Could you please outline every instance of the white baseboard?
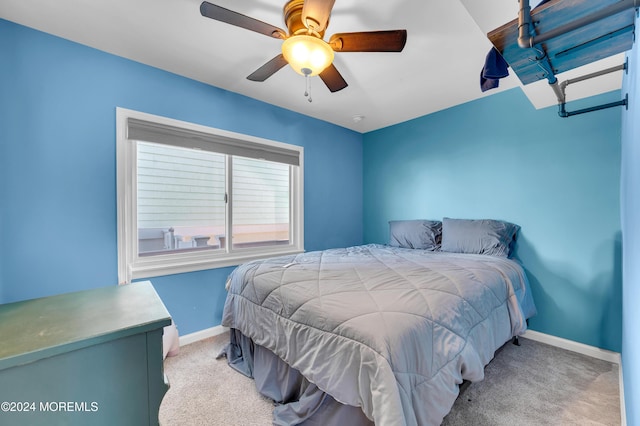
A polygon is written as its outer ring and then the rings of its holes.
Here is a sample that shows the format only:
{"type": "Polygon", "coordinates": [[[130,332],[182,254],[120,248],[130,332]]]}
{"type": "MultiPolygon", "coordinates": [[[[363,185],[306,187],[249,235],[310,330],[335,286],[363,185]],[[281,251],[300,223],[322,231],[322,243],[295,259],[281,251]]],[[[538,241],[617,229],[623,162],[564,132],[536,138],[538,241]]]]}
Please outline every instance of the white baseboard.
{"type": "Polygon", "coordinates": [[[624,385],[622,367],[622,363],[620,363],[619,366],[619,375],[620,397],[621,420],[621,426],[627,426],[626,415],[626,410],[624,392],[624,385]]]}
{"type": "Polygon", "coordinates": [[[220,325],[213,327],[179,337],[179,342],[180,346],[182,346],[212,337],[219,335],[229,330],[229,328],[220,325]]]}
{"type": "Polygon", "coordinates": [[[624,394],[624,389],[621,358],[620,353],[607,350],[558,337],[538,332],[528,329],[522,337],[547,344],[564,349],[582,354],[613,363],[618,364],[619,376],[620,411],[621,417],[621,425],[626,426],[626,412],[624,394]]]}
{"type": "Polygon", "coordinates": [[[571,351],[575,352],[620,365],[621,363],[620,353],[607,350],[588,345],[562,338],[535,331],[528,329],[522,337],[571,351]]]}

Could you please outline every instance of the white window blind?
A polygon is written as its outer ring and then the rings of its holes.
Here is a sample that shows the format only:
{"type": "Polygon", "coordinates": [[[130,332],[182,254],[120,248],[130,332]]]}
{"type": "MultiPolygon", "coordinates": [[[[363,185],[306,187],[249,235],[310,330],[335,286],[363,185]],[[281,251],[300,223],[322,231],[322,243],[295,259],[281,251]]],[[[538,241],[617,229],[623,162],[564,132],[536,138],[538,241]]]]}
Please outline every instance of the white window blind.
{"type": "Polygon", "coordinates": [[[127,125],[127,138],[131,140],[144,141],[205,150],[224,154],[241,156],[298,166],[300,164],[299,151],[279,146],[266,145],[248,140],[213,134],[200,131],[176,127],[171,125],[147,121],[129,117],[127,125]]]}

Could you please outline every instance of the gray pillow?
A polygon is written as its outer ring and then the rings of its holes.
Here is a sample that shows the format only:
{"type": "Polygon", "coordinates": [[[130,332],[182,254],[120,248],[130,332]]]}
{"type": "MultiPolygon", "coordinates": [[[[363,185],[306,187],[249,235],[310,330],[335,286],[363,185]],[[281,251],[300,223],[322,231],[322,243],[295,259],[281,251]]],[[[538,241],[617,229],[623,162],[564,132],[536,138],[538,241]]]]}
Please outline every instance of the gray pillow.
{"type": "Polygon", "coordinates": [[[441,250],[446,252],[480,254],[502,257],[507,257],[511,256],[512,246],[520,226],[504,221],[487,219],[477,220],[444,218],[442,226],[442,245],[441,250]]]}
{"type": "Polygon", "coordinates": [[[389,222],[390,230],[389,246],[415,249],[432,250],[439,250],[441,240],[442,226],[442,222],[429,220],[400,220],[389,222]]]}

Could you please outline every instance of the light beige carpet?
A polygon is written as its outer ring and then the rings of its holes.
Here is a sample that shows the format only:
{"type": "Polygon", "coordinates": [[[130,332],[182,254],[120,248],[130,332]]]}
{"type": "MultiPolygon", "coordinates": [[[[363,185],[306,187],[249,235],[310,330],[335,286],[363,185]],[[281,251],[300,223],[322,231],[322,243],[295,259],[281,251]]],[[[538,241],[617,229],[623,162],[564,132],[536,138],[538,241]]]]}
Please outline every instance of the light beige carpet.
{"type": "MultiPolygon", "coordinates": [[[[521,338],[521,346],[505,345],[486,368],[484,381],[472,384],[460,395],[443,424],[449,426],[482,426],[597,425],[620,426],[618,366],[614,364],[521,338]]],[[[215,357],[228,339],[228,333],[182,347],[178,356],[165,360],[165,370],[171,385],[160,408],[160,422],[162,426],[199,425],[272,425],[272,402],[258,393],[253,382],[230,368],[224,359],[216,361],[215,357]]]]}

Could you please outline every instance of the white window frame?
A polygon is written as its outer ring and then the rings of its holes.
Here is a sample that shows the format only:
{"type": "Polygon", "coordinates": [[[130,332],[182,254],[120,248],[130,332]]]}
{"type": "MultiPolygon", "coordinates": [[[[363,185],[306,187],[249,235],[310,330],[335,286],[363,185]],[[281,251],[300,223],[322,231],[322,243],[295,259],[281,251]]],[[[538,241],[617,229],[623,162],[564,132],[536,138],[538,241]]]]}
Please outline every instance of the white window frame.
{"type": "MultiPolygon", "coordinates": [[[[135,279],[189,272],[237,265],[248,261],[283,255],[300,253],[304,251],[303,171],[303,147],[241,134],[164,117],[117,107],[116,113],[117,205],[118,280],[120,284],[128,283],[135,279]],[[138,256],[137,203],[137,142],[127,138],[128,118],[141,120],[191,131],[200,132],[230,141],[246,141],[254,146],[258,144],[267,147],[282,148],[297,151],[299,156],[299,165],[290,167],[290,244],[233,249],[230,242],[231,238],[226,238],[226,246],[224,250],[189,251],[149,256],[138,256]]],[[[229,196],[227,204],[227,235],[230,236],[231,222],[232,197],[229,196]]],[[[227,182],[229,195],[230,182],[227,182]]],[[[228,171],[227,180],[231,179],[228,171]]]]}

